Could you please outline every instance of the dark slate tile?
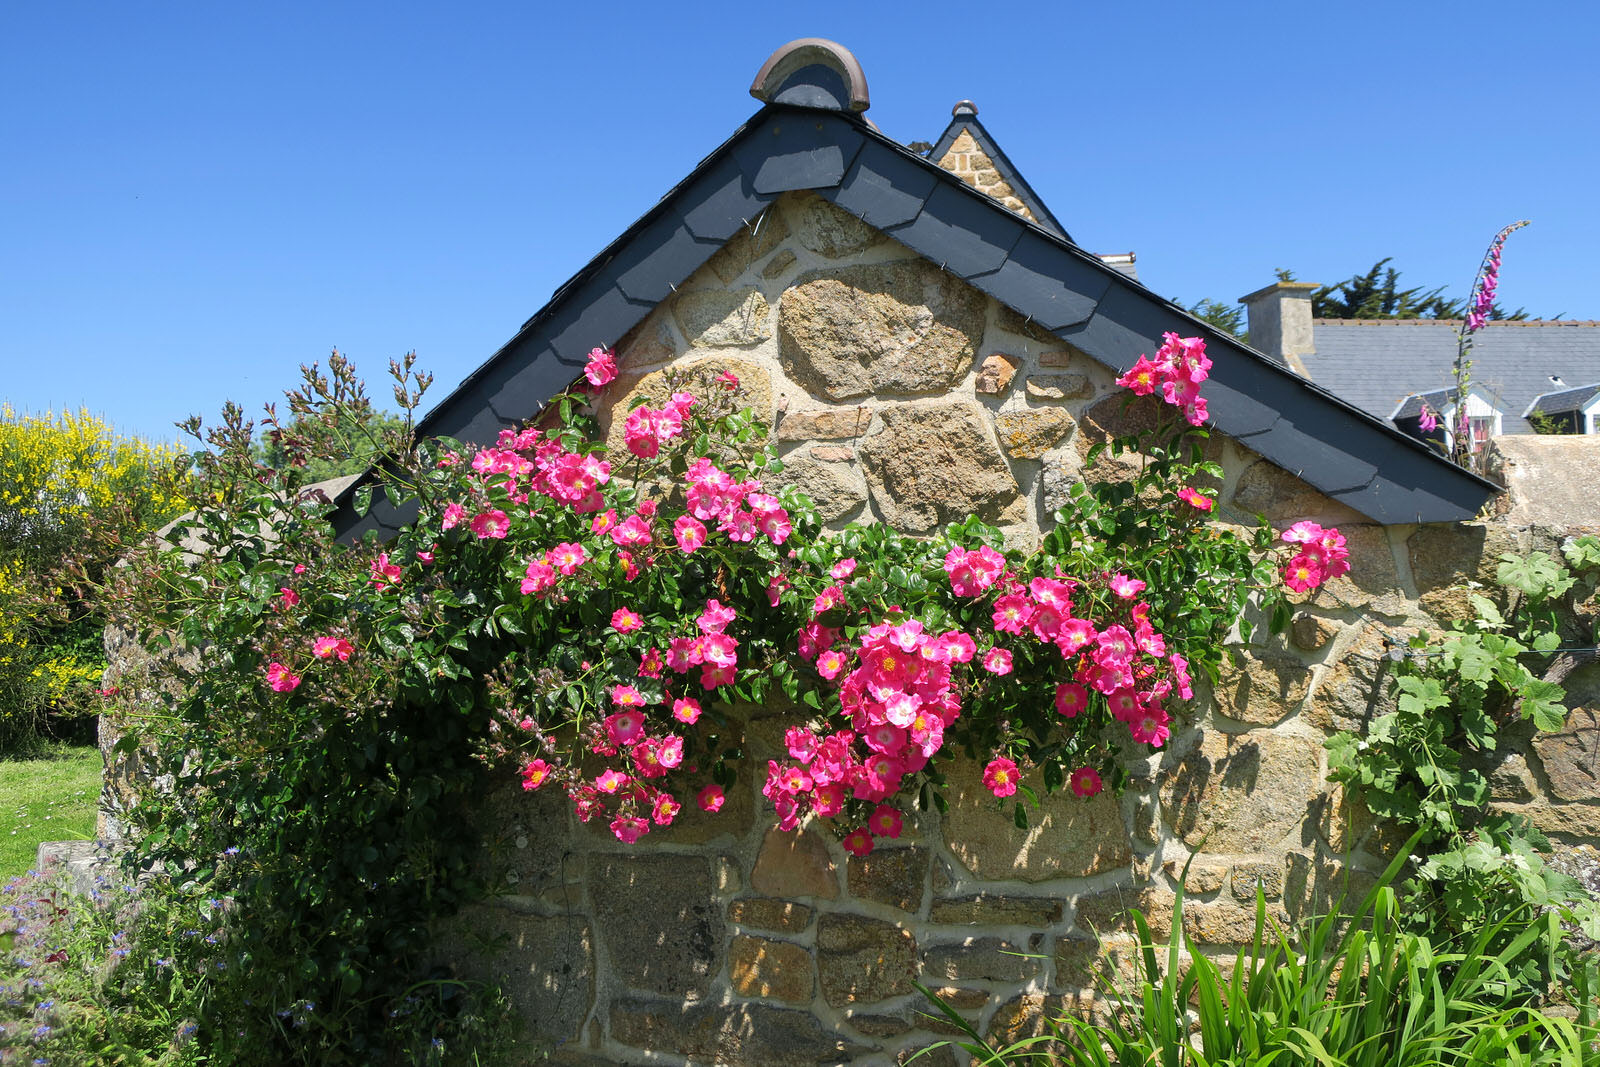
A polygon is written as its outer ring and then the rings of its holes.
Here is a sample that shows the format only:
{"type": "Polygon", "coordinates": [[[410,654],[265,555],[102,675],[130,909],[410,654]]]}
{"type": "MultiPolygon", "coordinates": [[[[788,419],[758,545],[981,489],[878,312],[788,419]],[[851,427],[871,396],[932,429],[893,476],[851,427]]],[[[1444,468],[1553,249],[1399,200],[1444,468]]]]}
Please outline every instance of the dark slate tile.
{"type": "Polygon", "coordinates": [[[1112,282],[1105,272],[1085,262],[1071,251],[1034,233],[1024,231],[999,271],[974,279],[972,283],[1049,331],[1086,322],[1112,282]]]}
{"type": "Polygon", "coordinates": [[[335,528],[339,530],[339,541],[352,544],[359,542],[368,532],[376,532],[380,539],[387,539],[397,533],[404,526],[414,521],[420,512],[419,505],[414,501],[397,508],[390,504],[380,490],[373,493],[371,506],[365,516],[355,517],[353,509],[342,506],[334,518],[335,528]]]}
{"type": "Polygon", "coordinates": [[[510,426],[512,421],[500,417],[489,405],[485,396],[481,393],[476,397],[477,403],[469,407],[465,406],[447,423],[442,419],[440,425],[430,428],[430,434],[452,437],[466,444],[483,445],[493,444],[500,430],[510,426]]]}
{"type": "Polygon", "coordinates": [[[536,327],[536,331],[560,359],[580,368],[594,347],[613,345],[648,313],[648,307],[630,302],[614,284],[609,272],[603,272],[600,276],[586,284],[536,327]]]}
{"type": "Polygon", "coordinates": [[[844,80],[837,72],[822,64],[810,64],[790,74],[772,102],[801,107],[843,110],[849,107],[851,96],[849,89],[844,80]]]}
{"type": "Polygon", "coordinates": [[[1455,500],[1423,488],[1407,487],[1387,478],[1379,477],[1366,487],[1341,493],[1332,494],[1333,498],[1384,525],[1415,523],[1464,521],[1473,518],[1481,508],[1481,503],[1474,505],[1471,499],[1455,500]]]}
{"type": "Polygon", "coordinates": [[[914,221],[890,231],[892,236],[942,268],[968,280],[999,269],[1025,229],[1024,223],[994,202],[961,186],[940,183],[929,196],[922,211],[914,221]]]}
{"type": "Polygon", "coordinates": [[[565,389],[577,379],[579,372],[573,367],[556,359],[553,353],[546,351],[531,360],[516,360],[516,367],[482,384],[480,391],[483,401],[504,424],[515,424],[530,418],[543,408],[548,400],[565,389]]]}
{"type": "Polygon", "coordinates": [[[631,300],[655,304],[665,300],[675,286],[705,262],[720,246],[719,242],[698,242],[677,214],[668,214],[642,230],[617,257],[615,264],[618,288],[631,300]]]}
{"type": "Polygon", "coordinates": [[[857,216],[870,225],[882,230],[914,220],[939,181],[939,176],[889,146],[868,140],[839,187],[822,193],[839,207],[857,216]]]}
{"type": "MultiPolygon", "coordinates": [[[[680,194],[682,199],[675,206],[691,233],[703,240],[724,242],[749,220],[754,219],[774,197],[757,195],[736,158],[729,156],[716,163],[680,194]]],[[[761,131],[758,126],[745,134],[744,145],[759,137],[761,131]]]]}
{"type": "Polygon", "coordinates": [[[1162,334],[1170,331],[1181,332],[1189,323],[1163,303],[1125,284],[1112,284],[1098,304],[1094,314],[1085,324],[1054,331],[1061,337],[1120,374],[1133,365],[1141,354],[1152,354],[1160,346],[1162,334]]]}
{"type": "Polygon", "coordinates": [[[733,151],[733,156],[751,180],[751,186],[758,195],[774,195],[790,190],[830,188],[839,185],[865,140],[865,135],[853,123],[811,112],[776,112],[733,151]]]}
{"type": "MultiPolygon", "coordinates": [[[[1306,481],[1325,493],[1346,491],[1368,485],[1377,472],[1377,466],[1367,458],[1330,444],[1328,440],[1313,436],[1285,416],[1264,432],[1242,439],[1241,443],[1265,456],[1278,466],[1306,481]]],[[[1354,443],[1369,446],[1379,443],[1371,437],[1354,443]]],[[[1346,427],[1346,440],[1352,427],[1346,427]]]]}
{"type": "Polygon", "coordinates": [[[1203,388],[1212,422],[1220,429],[1237,439],[1260,433],[1274,425],[1283,410],[1303,402],[1304,387],[1287,379],[1243,351],[1221,343],[1208,344],[1208,354],[1213,360],[1211,376],[1203,388]]]}

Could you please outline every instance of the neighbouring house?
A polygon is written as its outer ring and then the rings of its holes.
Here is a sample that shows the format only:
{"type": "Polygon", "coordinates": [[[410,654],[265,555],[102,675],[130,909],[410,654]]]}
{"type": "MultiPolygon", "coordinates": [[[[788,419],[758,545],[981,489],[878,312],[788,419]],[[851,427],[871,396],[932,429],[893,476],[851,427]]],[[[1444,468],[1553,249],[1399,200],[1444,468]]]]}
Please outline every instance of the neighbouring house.
{"type": "MultiPolygon", "coordinates": [[[[1453,372],[1460,320],[1312,319],[1310,295],[1317,285],[1281,281],[1240,298],[1248,310],[1250,344],[1280,359],[1350,403],[1414,437],[1444,440],[1449,429],[1457,424],[1453,372]],[[1425,406],[1441,424],[1437,430],[1423,431],[1418,421],[1425,406]]],[[[1496,435],[1541,433],[1588,434],[1600,432],[1595,416],[1600,409],[1600,321],[1584,320],[1491,321],[1476,334],[1470,356],[1472,363],[1466,413],[1475,451],[1496,435]]]]}

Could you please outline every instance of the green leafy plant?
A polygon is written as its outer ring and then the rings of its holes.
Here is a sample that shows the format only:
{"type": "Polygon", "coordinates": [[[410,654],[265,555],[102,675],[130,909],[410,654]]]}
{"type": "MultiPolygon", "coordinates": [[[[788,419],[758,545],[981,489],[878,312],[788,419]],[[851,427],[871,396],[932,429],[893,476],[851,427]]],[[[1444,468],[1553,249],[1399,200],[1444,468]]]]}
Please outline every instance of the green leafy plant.
{"type": "Polygon", "coordinates": [[[1349,567],[1339,532],[1301,522],[1277,540],[1267,525],[1244,537],[1208,520],[1220,468],[1204,459],[1204,343],[1172,336],[1125,375],[1131,430],[1091,450],[1124,474],[1076,489],[1037,551],[1006,549],[999,531],[973,518],[921,539],[878,524],[825,533],[809,500],[791,488],[770,494],[761,483],[782,469],[732,376],[669,375],[669,400],[608,407],[593,397],[617,372],[610,353],[596,349],[585,372],[592,389],[555,396],[541,418],[483,447],[410,439],[410,415],[427,384],[409,359],[392,367],[405,423],[377,434],[383,460],[354,497],[359,512],[378,494],[415,517],[382,543],[338,544],[299,453],[362,422],[371,407],[351,365],[338,356],[288,398],[298,429],[279,436],[287,462],[267,469],[252,450],[254,428],[235,407],[203,439],[191,515],[118,574],[119,616],[166,659],[164,684],[124,685],[125,752],[143,747],[159,782],[128,815],[144,868],[182,871],[240,910],[238,990],[217,1033],[232,1054],[277,1057],[278,1062],[371,1062],[409,1048],[415,1032],[396,1028],[389,1015],[415,983],[429,981],[428,928],[483,892],[472,805],[498,774],[529,789],[561,788],[582,820],[599,819],[627,843],[673,820],[690,797],[713,815],[746,760],[738,706],[778,701],[792,708],[786,758],[768,764],[763,785],[779,827],[831,820],[857,854],[900,832],[902,804],[941,804],[945,767],[957,753],[985,762],[988,785],[1023,827],[1040,788],[1089,796],[1120,782],[1119,750],[1164,743],[1175,707],[1192,696],[1191,670],[1215,674],[1224,640],[1249,608],[1283,621],[1283,588],[1305,592],[1349,567]],[[276,1019],[305,1001],[319,1006],[290,1034],[276,1019]]]}
{"type": "MultiPolygon", "coordinates": [[[[253,1048],[225,1028],[249,1013],[251,982],[236,980],[241,969],[261,964],[239,949],[251,939],[235,901],[207,896],[201,883],[158,874],[145,876],[136,884],[117,877],[115,867],[103,862],[86,891],[63,876],[30,872],[0,887],[9,932],[0,936],[0,1059],[63,1065],[137,1064],[152,1067],[186,1067],[197,1064],[278,1062],[270,1051],[253,1048]]],[[[463,983],[438,982],[414,986],[395,1010],[395,1030],[409,1036],[410,1046],[398,1045],[405,1061],[426,1064],[490,1062],[507,1044],[506,1007],[491,996],[462,997],[463,983]]],[[[274,1013],[275,1022],[289,1040],[318,1028],[319,1004],[303,998],[274,1013]]]]}
{"type": "MultiPolygon", "coordinates": [[[[1594,621],[1578,609],[1578,602],[1593,594],[1600,569],[1600,539],[1585,537],[1569,541],[1560,560],[1546,553],[1502,556],[1496,571],[1503,601],[1476,592],[1469,595],[1474,615],[1440,636],[1418,633],[1392,661],[1396,709],[1373,720],[1361,736],[1343,731],[1328,739],[1330,773],[1380,819],[1416,833],[1426,856],[1405,888],[1408,921],[1439,936],[1484,928],[1527,907],[1550,908],[1574,924],[1600,929],[1600,916],[1576,881],[1544,865],[1550,842],[1524,819],[1492,811],[1485,771],[1506,728],[1523,721],[1544,732],[1559,730],[1567,718],[1562,680],[1586,658],[1595,641],[1594,621]],[[1578,648],[1563,648],[1564,640],[1582,642],[1578,648]]],[[[1539,946],[1527,953],[1515,975],[1526,994],[1535,994],[1566,965],[1539,946]]]]}
{"type": "MultiPolygon", "coordinates": [[[[1208,1067],[1223,1064],[1273,1065],[1277,1067],[1381,1067],[1513,1064],[1585,1065],[1600,1057],[1600,1030],[1592,1009],[1573,1019],[1543,1014],[1517,1001],[1512,976],[1526,951],[1553,945],[1555,917],[1528,906],[1457,942],[1439,943],[1404,929],[1399,899],[1391,885],[1405,861],[1397,858],[1356,907],[1308,920],[1294,931],[1285,931],[1268,916],[1265,899],[1258,890],[1254,936],[1226,971],[1179,933],[1160,953],[1144,914],[1131,912],[1139,943],[1129,988],[1101,976],[1110,1016],[1100,1023],[1069,1015],[1048,1022],[1045,1033],[999,1048],[984,1040],[966,1019],[919,985],[941,1016],[967,1038],[953,1043],[986,1067],[1046,1063],[1078,1067],[1208,1067]]],[[[1179,886],[1170,927],[1180,933],[1184,895],[1179,886]]]]}
{"type": "Polygon", "coordinates": [[[86,725],[90,741],[105,660],[98,641],[106,620],[93,591],[125,547],[176,514],[182,502],[186,457],[179,448],[119,436],[108,423],[84,410],[39,415],[16,412],[0,404],[0,753],[21,753],[37,749],[51,739],[81,737],[86,725]]]}

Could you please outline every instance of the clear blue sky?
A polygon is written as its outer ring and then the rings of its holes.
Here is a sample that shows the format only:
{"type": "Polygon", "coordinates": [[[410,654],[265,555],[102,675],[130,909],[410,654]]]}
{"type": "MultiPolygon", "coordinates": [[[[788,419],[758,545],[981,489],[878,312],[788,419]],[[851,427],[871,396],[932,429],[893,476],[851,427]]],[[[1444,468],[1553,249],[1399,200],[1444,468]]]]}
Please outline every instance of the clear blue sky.
{"type": "Polygon", "coordinates": [[[1142,279],[1165,297],[1235,299],[1291,267],[1303,281],[1338,281],[1391,254],[1407,281],[1464,295],[1486,242],[1503,223],[1532,218],[1506,249],[1501,300],[1539,314],[1600,319],[1600,64],[1600,8],[1585,3],[1387,3],[981,4],[829,5],[825,15],[788,4],[6,4],[0,17],[0,398],[26,410],[85,404],[128,432],[171,438],[171,423],[195,411],[212,418],[227,397],[258,409],[336,344],[375,380],[389,359],[413,348],[436,375],[435,400],[506,341],[555,288],[661,196],[759,106],[745,91],[766,54],[795,36],[829,36],[855,51],[870,81],[873,120],[898,140],[934,140],[964,96],[1075,239],[1093,252],[1137,251],[1142,279]]]}

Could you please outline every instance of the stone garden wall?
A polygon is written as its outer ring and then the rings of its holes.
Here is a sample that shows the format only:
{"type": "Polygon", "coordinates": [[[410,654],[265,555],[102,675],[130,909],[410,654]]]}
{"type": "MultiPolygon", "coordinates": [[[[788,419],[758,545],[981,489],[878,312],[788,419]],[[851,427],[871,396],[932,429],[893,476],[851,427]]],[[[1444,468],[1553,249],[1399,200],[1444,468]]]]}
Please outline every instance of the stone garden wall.
{"type": "MultiPolygon", "coordinates": [[[[635,846],[621,846],[603,825],[579,825],[562,796],[507,788],[484,803],[485,868],[504,892],[444,929],[444,954],[463,972],[507,981],[530,1029],[565,1063],[895,1063],[948,1033],[911,986],[914,979],[939,990],[981,1029],[1008,1041],[1037,1031],[1046,1012],[1094,1009],[1095,969],[1125,967],[1132,941],[1124,909],[1137,904],[1166,938],[1175,876],[1192,855],[1184,926],[1197,943],[1222,949],[1248,936],[1258,884],[1279,919],[1299,916],[1374,871],[1383,848],[1358,810],[1325,782],[1324,736],[1384,710],[1388,644],[1466,611],[1465,581],[1490,582],[1499,552],[1556,548],[1564,530],[1509,516],[1461,526],[1377,527],[1231,440],[1207,446],[1222,468],[1221,521],[1312,519],[1341,527],[1351,545],[1353,567],[1296,614],[1288,634],[1251,647],[1247,669],[1230,669],[1162,752],[1129,767],[1133,785],[1121,796],[1050,798],[1024,834],[996,806],[970,764],[953,771],[949,813],[908,816],[904,837],[854,859],[824,832],[775,832],[750,772],[715,817],[691,809],[635,846]]],[[[618,414],[637,393],[665,399],[667,367],[687,368],[705,383],[728,369],[772,425],[787,479],[811,494],[830,524],[876,519],[919,533],[974,512],[1003,529],[1012,545],[1031,547],[1074,481],[1123,473],[1108,460],[1085,472],[1087,450],[1124,411],[1110,372],[910,251],[811,194],[790,194],[727,245],[617,347],[624,376],[607,391],[618,414]]],[[[1492,777],[1497,803],[1527,814],[1581,863],[1600,835],[1600,669],[1588,667],[1567,680],[1575,710],[1566,732],[1536,740],[1512,736],[1492,777]]],[[[785,708],[745,709],[747,769],[779,753],[785,708]]],[[[948,1050],[923,1063],[953,1064],[948,1050]]]]}
{"type": "MultiPolygon", "coordinates": [[[[1186,930],[1202,946],[1232,946],[1249,936],[1258,884],[1278,919],[1299,916],[1374,871],[1380,850],[1360,812],[1325,782],[1324,736],[1383,710],[1388,644],[1465,611],[1464,581],[1490,582],[1499,552],[1556,548],[1563,530],[1497,522],[1421,528],[1376,526],[1236,443],[1217,439],[1222,521],[1313,519],[1342,528],[1352,547],[1352,569],[1296,614],[1289,634],[1251,648],[1247,669],[1229,669],[1164,752],[1131,767],[1134,785],[1122,797],[1052,798],[1026,834],[1015,829],[967,765],[955,771],[947,815],[917,814],[900,840],[853,859],[823,832],[775,832],[750,774],[717,817],[690,811],[637,846],[621,846],[603,826],[576,823],[562,797],[508,790],[487,808],[491,864],[505,895],[452,924],[450,955],[469,971],[510,980],[530,1028],[556,1044],[558,1062],[895,1063],[949,1032],[912,988],[913,978],[938,989],[980,1028],[1007,1041],[1038,1030],[1042,1012],[1093,1009],[1094,968],[1124,965],[1132,942],[1123,909],[1138,904],[1167,937],[1174,877],[1191,855],[1186,930]]],[[[1087,450],[1123,411],[1107,370],[871,228],[809,194],[789,195],[728,245],[617,347],[624,378],[611,388],[617,413],[638,393],[664,400],[666,367],[686,368],[705,381],[730,369],[772,425],[788,479],[812,495],[831,524],[878,519],[918,533],[975,512],[1027,547],[1084,469],[1087,450]]],[[[1493,776],[1496,797],[1572,847],[1600,839],[1600,671],[1591,668],[1568,679],[1576,710],[1566,732],[1536,741],[1513,738],[1493,776]]],[[[769,708],[747,712],[748,768],[779,752],[784,712],[769,708]]],[[[1093,477],[1118,477],[1117,465],[1100,460],[1093,477]]]]}

